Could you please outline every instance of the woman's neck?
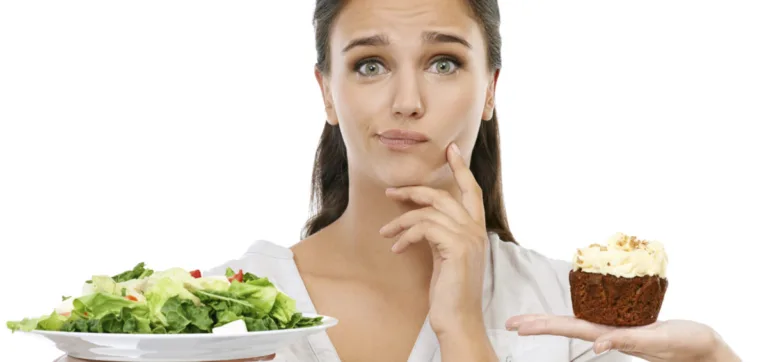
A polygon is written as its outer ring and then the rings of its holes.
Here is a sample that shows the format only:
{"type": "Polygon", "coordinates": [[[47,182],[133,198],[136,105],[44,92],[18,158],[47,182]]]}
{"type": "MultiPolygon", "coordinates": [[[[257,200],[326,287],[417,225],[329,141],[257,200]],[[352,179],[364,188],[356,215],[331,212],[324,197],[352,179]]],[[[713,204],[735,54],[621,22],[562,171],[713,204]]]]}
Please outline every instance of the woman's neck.
{"type": "Polygon", "coordinates": [[[336,253],[344,254],[346,260],[354,260],[353,265],[358,265],[365,270],[365,274],[370,273],[398,278],[399,275],[421,283],[428,282],[432,274],[432,254],[427,242],[412,245],[407,251],[401,254],[395,254],[390,251],[395,240],[381,236],[379,231],[383,226],[409,211],[421,207],[396,202],[385,195],[385,187],[369,182],[350,182],[349,201],[346,209],[342,216],[328,228],[332,238],[336,253]]]}

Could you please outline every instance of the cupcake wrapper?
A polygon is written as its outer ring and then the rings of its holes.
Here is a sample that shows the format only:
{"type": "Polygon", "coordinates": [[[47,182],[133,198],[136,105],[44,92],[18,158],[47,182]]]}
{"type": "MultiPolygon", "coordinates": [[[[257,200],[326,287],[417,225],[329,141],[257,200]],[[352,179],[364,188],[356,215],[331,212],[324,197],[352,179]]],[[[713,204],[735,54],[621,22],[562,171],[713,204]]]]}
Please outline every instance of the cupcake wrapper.
{"type": "Polygon", "coordinates": [[[571,288],[571,297],[574,315],[578,318],[592,322],[605,325],[626,327],[647,325],[655,322],[658,317],[668,285],[667,279],[656,276],[646,276],[630,278],[626,278],[580,271],[571,271],[569,277],[571,288]]]}

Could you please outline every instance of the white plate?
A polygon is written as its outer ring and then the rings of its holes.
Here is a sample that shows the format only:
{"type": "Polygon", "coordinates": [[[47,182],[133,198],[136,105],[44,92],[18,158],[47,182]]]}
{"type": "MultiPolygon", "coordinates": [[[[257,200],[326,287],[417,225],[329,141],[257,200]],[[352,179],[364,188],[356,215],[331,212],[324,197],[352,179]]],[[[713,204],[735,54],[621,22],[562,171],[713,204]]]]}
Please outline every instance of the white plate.
{"type": "MultiPolygon", "coordinates": [[[[295,329],[253,332],[237,334],[188,334],[166,335],[138,334],[110,334],[67,332],[35,331],[30,332],[44,337],[54,342],[58,349],[73,357],[101,361],[140,362],[189,362],[222,361],[270,355],[310,335],[322,332],[338,323],[338,319],[324,316],[322,325],[295,329]]],[[[304,315],[308,317],[316,317],[310,314],[304,315]]]]}

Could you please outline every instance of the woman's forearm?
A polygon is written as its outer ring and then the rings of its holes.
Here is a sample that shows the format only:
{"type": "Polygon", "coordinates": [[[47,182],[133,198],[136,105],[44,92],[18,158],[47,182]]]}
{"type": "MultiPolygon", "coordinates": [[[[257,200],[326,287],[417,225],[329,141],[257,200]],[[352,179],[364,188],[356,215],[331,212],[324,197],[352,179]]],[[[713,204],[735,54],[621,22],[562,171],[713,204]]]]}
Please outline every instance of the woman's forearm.
{"type": "Polygon", "coordinates": [[[724,342],[720,341],[717,345],[716,350],[710,355],[711,357],[706,362],[742,362],[741,358],[724,342]]]}
{"type": "Polygon", "coordinates": [[[473,328],[462,328],[449,332],[441,333],[438,337],[440,345],[442,361],[447,362],[461,362],[466,361],[489,362],[497,362],[498,359],[483,326],[473,328]]]}

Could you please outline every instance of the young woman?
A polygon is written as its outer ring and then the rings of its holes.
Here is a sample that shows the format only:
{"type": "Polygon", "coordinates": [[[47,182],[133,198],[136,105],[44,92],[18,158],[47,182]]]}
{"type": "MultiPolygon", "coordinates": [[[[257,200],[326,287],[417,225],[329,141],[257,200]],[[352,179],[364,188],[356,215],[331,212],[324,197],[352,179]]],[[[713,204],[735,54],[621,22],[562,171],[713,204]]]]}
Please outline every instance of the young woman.
{"type": "MultiPolygon", "coordinates": [[[[282,291],[296,298],[299,310],[337,317],[341,322],[326,333],[318,334],[277,353],[275,360],[294,361],[578,361],[625,361],[630,358],[616,349],[657,361],[730,361],[738,359],[710,328],[690,322],[662,323],[643,329],[613,330],[571,319],[567,262],[551,260],[516,243],[509,229],[502,197],[499,139],[495,92],[501,63],[498,1],[492,0],[317,0],[315,15],[317,58],[315,74],[325,105],[327,119],[317,151],[313,182],[317,213],[307,222],[305,239],[289,249],[267,241],[257,242],[240,258],[224,265],[271,277],[282,291]]],[[[224,273],[223,266],[209,273],[224,273]]]]}

